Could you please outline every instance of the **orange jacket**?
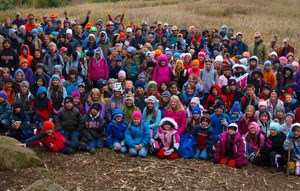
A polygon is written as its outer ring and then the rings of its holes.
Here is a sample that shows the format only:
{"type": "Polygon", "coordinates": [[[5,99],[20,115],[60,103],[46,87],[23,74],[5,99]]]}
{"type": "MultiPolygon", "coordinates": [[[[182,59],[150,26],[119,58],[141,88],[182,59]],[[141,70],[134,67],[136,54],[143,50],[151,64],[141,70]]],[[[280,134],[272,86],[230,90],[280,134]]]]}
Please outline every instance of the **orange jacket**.
{"type": "Polygon", "coordinates": [[[274,71],[268,71],[270,72],[264,71],[263,72],[263,78],[265,82],[266,83],[272,88],[276,88],[276,77],[274,73],[272,72],[274,71]]]}

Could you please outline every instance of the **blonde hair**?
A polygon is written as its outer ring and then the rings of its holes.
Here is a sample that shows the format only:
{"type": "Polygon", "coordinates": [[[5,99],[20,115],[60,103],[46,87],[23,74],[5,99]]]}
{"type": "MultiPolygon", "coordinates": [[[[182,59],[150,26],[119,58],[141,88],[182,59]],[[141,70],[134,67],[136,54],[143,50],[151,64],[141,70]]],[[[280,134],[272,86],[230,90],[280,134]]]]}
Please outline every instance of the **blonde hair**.
{"type": "Polygon", "coordinates": [[[56,44],[54,42],[50,42],[48,46],[50,47],[54,46],[53,47],[57,48],[56,44]]]}
{"type": "MultiPolygon", "coordinates": [[[[55,93],[54,90],[53,80],[51,80],[49,84],[49,90],[51,98],[56,96],[53,94],[55,93]]],[[[58,93],[64,94],[63,93],[63,83],[62,85],[61,81],[59,81],[58,86],[58,93]]]]}
{"type": "Polygon", "coordinates": [[[99,100],[97,100],[101,103],[102,103],[101,94],[99,89],[95,88],[93,88],[90,92],[89,97],[88,95],[88,100],[87,100],[89,104],[92,104],[94,102],[92,96],[94,94],[98,94],[99,96],[99,100]]]}
{"type": "Polygon", "coordinates": [[[175,101],[177,106],[176,111],[177,112],[183,110],[184,110],[183,104],[181,102],[178,96],[176,95],[175,95],[171,96],[171,97],[168,104],[166,108],[170,110],[172,110],[171,106],[171,102],[174,101],[175,101]]]}

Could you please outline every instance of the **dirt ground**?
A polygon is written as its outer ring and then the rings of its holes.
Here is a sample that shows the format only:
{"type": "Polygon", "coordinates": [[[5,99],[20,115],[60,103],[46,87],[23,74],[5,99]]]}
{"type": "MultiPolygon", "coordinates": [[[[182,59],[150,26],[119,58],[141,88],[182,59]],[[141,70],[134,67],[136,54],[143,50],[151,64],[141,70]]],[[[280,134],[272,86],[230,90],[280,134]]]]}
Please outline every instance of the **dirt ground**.
{"type": "Polygon", "coordinates": [[[4,171],[0,172],[1,181],[0,186],[1,191],[11,190],[9,191],[21,190],[36,181],[42,179],[49,179],[69,190],[76,191],[103,190],[281,190],[299,190],[300,186],[300,177],[292,176],[287,177],[284,173],[271,173],[269,169],[253,166],[242,169],[233,169],[219,165],[215,165],[211,162],[192,159],[179,159],[174,161],[162,160],[150,156],[144,159],[139,158],[113,152],[106,149],[98,150],[94,156],[87,153],[79,153],[72,155],[66,155],[58,153],[51,153],[39,148],[33,148],[45,163],[45,167],[31,168],[12,171],[4,171]]]}

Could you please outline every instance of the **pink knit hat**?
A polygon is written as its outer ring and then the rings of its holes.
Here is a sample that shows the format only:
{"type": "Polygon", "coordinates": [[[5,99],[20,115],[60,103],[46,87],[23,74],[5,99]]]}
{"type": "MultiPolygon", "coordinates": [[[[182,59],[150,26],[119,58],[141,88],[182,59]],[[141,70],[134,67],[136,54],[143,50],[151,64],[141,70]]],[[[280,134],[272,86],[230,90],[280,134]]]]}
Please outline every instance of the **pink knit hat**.
{"type": "Polygon", "coordinates": [[[132,115],[132,119],[137,118],[141,120],[142,120],[142,114],[139,110],[135,110],[137,111],[134,111],[132,115]]]}
{"type": "Polygon", "coordinates": [[[80,92],[78,90],[74,90],[71,95],[73,98],[77,96],[80,96],[80,92]]]}
{"type": "Polygon", "coordinates": [[[206,53],[204,51],[200,51],[198,54],[198,57],[204,57],[205,58],[206,57],[206,53]]]}
{"type": "Polygon", "coordinates": [[[287,58],[284,56],[282,56],[278,58],[280,59],[278,60],[282,61],[287,62],[287,58]]]}
{"type": "Polygon", "coordinates": [[[122,77],[126,78],[126,72],[122,70],[120,70],[118,74],[118,77],[122,77]]]}

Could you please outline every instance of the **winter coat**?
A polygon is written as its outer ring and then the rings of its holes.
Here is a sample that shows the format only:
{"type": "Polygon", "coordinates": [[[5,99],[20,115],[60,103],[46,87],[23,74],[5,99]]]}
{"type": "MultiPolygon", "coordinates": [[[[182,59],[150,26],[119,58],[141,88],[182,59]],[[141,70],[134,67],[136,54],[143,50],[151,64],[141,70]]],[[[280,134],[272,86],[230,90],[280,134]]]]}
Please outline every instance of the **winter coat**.
{"type": "Polygon", "coordinates": [[[291,129],[292,124],[289,125],[285,123],[283,123],[280,127],[280,132],[286,135],[287,136],[291,129]]]}
{"type": "Polygon", "coordinates": [[[218,84],[223,90],[223,87],[227,87],[228,85],[228,81],[229,79],[233,79],[233,76],[232,76],[228,78],[224,75],[221,75],[218,79],[218,84]]]}
{"type": "Polygon", "coordinates": [[[284,150],[289,151],[287,150],[291,150],[291,160],[293,161],[300,162],[300,138],[294,139],[296,138],[289,139],[291,138],[286,138],[283,144],[283,146],[284,150]]]}
{"type": "Polygon", "coordinates": [[[227,97],[222,94],[220,86],[217,84],[213,84],[210,89],[209,94],[206,101],[204,108],[208,109],[210,109],[208,108],[213,106],[215,102],[215,97],[217,97],[212,94],[212,89],[216,88],[214,89],[216,89],[218,93],[217,96],[221,96],[222,99],[225,104],[226,102],[227,109],[229,109],[228,106],[227,101],[228,103],[227,97]]]}
{"type": "Polygon", "coordinates": [[[33,72],[31,68],[21,68],[22,72],[23,71],[25,78],[25,80],[29,82],[30,85],[33,85],[35,81],[34,80],[34,76],[33,72]]]}
{"type": "Polygon", "coordinates": [[[225,127],[222,126],[221,121],[222,119],[226,119],[227,123],[230,124],[231,122],[231,120],[227,114],[223,113],[221,115],[217,116],[216,113],[214,113],[210,116],[211,126],[213,128],[214,132],[214,142],[217,142],[219,140],[219,136],[224,130],[225,132],[225,127]]]}
{"type": "Polygon", "coordinates": [[[106,132],[106,136],[109,147],[112,148],[113,144],[116,142],[121,143],[125,138],[125,134],[126,128],[127,128],[129,124],[124,120],[123,120],[119,123],[118,123],[114,120],[112,120],[108,125],[105,132],[106,132]]]}
{"type": "Polygon", "coordinates": [[[2,120],[7,119],[7,120],[11,117],[12,111],[10,104],[6,101],[2,101],[4,102],[0,103],[0,120],[2,120]]]}
{"type": "Polygon", "coordinates": [[[152,76],[152,80],[156,82],[157,82],[157,87],[161,87],[160,86],[162,82],[170,83],[171,81],[172,71],[171,67],[168,66],[169,63],[167,57],[168,56],[162,55],[158,57],[158,63],[156,67],[154,69],[152,76]],[[164,61],[167,63],[163,66],[162,66],[159,64],[163,61],[164,61]]]}
{"type": "Polygon", "coordinates": [[[158,141],[160,145],[160,149],[168,150],[170,149],[174,149],[175,152],[177,152],[179,148],[180,142],[180,138],[179,134],[178,134],[176,129],[173,129],[173,128],[168,131],[163,130],[161,126],[158,130],[157,134],[155,135],[154,139],[158,141]]]}
{"type": "Polygon", "coordinates": [[[209,157],[210,159],[213,155],[212,148],[214,141],[214,133],[213,129],[210,125],[206,128],[202,128],[201,125],[196,125],[192,133],[197,141],[197,148],[202,150],[206,148],[207,150],[208,155],[211,157],[209,157]]]}
{"type": "Polygon", "coordinates": [[[104,56],[103,55],[102,50],[98,48],[99,49],[96,49],[94,57],[91,59],[88,65],[88,80],[95,80],[104,79],[108,79],[109,75],[109,70],[108,65],[106,61],[104,56]],[[96,52],[99,51],[100,51],[100,60],[96,60],[96,52]]]}
{"type": "MultiPolygon", "coordinates": [[[[236,161],[237,166],[246,166],[248,163],[248,159],[246,155],[246,145],[245,140],[238,132],[234,135],[233,150],[234,154],[234,158],[236,161]]],[[[215,161],[219,161],[218,162],[224,157],[225,157],[226,151],[226,143],[229,136],[228,132],[227,131],[220,134],[220,138],[218,142],[216,147],[216,151],[214,157],[215,161]]]]}
{"type": "Polygon", "coordinates": [[[124,97],[116,98],[115,98],[113,94],[112,96],[109,100],[106,106],[106,117],[108,121],[111,121],[111,115],[113,110],[117,108],[122,109],[123,109],[123,108],[125,104],[125,99],[124,97]]]}
{"type": "Polygon", "coordinates": [[[212,68],[208,71],[206,68],[206,65],[204,65],[204,69],[201,72],[200,77],[202,81],[204,93],[209,93],[210,89],[212,85],[217,83],[218,81],[218,76],[217,72],[214,68],[214,64],[212,62],[211,67],[212,68]]]}
{"type": "Polygon", "coordinates": [[[47,91],[45,87],[41,87],[37,90],[37,94],[36,97],[33,102],[32,107],[33,109],[40,118],[44,121],[45,121],[49,120],[52,110],[52,104],[51,100],[46,97],[42,99],[39,98],[39,96],[41,93],[45,93],[47,96],[47,91]]]}
{"type": "Polygon", "coordinates": [[[71,95],[73,91],[78,90],[78,86],[81,82],[81,80],[77,80],[75,79],[71,81],[69,80],[64,81],[63,85],[66,90],[67,94],[67,95],[71,95]]]}
{"type": "Polygon", "coordinates": [[[256,124],[258,123],[251,123],[254,124],[256,130],[255,132],[256,140],[255,142],[249,138],[249,130],[244,136],[244,137],[247,143],[249,144],[251,152],[252,151],[256,151],[260,150],[260,148],[264,145],[265,141],[265,137],[263,133],[261,132],[260,127],[256,124]]]}
{"type": "Polygon", "coordinates": [[[268,71],[270,72],[264,71],[263,72],[263,78],[266,84],[267,84],[272,88],[276,88],[276,75],[272,72],[274,71],[268,71]]]}
{"type": "Polygon", "coordinates": [[[107,57],[109,52],[109,48],[113,47],[112,46],[112,45],[109,38],[108,38],[106,33],[105,31],[101,31],[100,34],[101,35],[102,32],[105,36],[105,38],[103,41],[100,36],[98,44],[98,45],[101,49],[103,52],[104,58],[106,58],[107,57]]]}
{"type": "Polygon", "coordinates": [[[56,128],[56,129],[60,130],[69,131],[67,132],[75,131],[79,129],[79,124],[81,120],[82,117],[81,114],[78,109],[73,106],[70,110],[66,109],[65,107],[60,110],[57,115],[56,128]]]}
{"type": "Polygon", "coordinates": [[[261,39],[260,41],[256,43],[255,41],[254,46],[254,47],[253,51],[251,55],[253,55],[257,56],[258,59],[260,63],[264,63],[268,58],[268,53],[266,47],[266,46],[261,39]]]}
{"type": "Polygon", "coordinates": [[[153,136],[157,133],[159,126],[159,124],[161,120],[161,112],[158,108],[158,103],[155,103],[155,106],[153,112],[147,116],[146,115],[147,107],[144,108],[142,116],[143,116],[143,119],[146,125],[147,124],[149,126],[150,130],[153,130],[153,136]]]}
{"type": "Polygon", "coordinates": [[[44,132],[42,133],[37,135],[26,140],[25,143],[27,145],[28,145],[36,141],[42,143],[46,148],[48,150],[52,152],[59,152],[64,148],[64,144],[66,141],[65,137],[59,132],[53,132],[53,134],[49,136],[44,132]],[[52,147],[51,145],[53,144],[54,146],[52,147]]]}
{"type": "Polygon", "coordinates": [[[264,157],[268,157],[271,151],[272,152],[277,152],[279,154],[283,154],[285,153],[283,148],[283,144],[285,140],[285,135],[279,132],[278,133],[276,136],[268,136],[265,142],[265,143],[260,150],[260,154],[264,157]]]}
{"type": "Polygon", "coordinates": [[[247,44],[246,44],[242,41],[237,41],[235,42],[231,45],[229,50],[230,54],[234,56],[237,55],[242,55],[243,52],[248,51],[248,47],[247,44]]]}
{"type": "Polygon", "coordinates": [[[21,44],[20,51],[21,53],[22,51],[23,47],[24,48],[27,50],[27,54],[26,56],[22,55],[22,52],[20,56],[19,54],[19,60],[21,61],[22,59],[26,59],[28,62],[28,67],[31,67],[31,64],[33,60],[33,56],[31,56],[31,51],[28,45],[24,44],[22,46],[21,44]]]}
{"type": "Polygon", "coordinates": [[[273,119],[275,115],[276,108],[280,107],[284,107],[284,104],[281,100],[277,99],[277,101],[275,105],[272,104],[269,98],[268,100],[266,100],[267,105],[267,109],[271,114],[271,119],[273,119]]]}
{"type": "Polygon", "coordinates": [[[22,103],[22,106],[25,112],[31,111],[32,109],[32,103],[34,99],[34,97],[29,91],[28,94],[17,93],[16,98],[15,96],[15,101],[13,102],[18,102],[22,103]]]}
{"type": "Polygon", "coordinates": [[[44,62],[45,69],[48,75],[52,76],[54,67],[57,65],[59,65],[61,69],[63,69],[65,64],[64,63],[63,59],[61,55],[58,51],[55,51],[52,55],[49,50],[46,54],[45,53],[43,64],[44,62]]]}
{"type": "Polygon", "coordinates": [[[164,117],[169,117],[175,120],[178,125],[178,127],[177,131],[180,136],[184,131],[186,127],[186,111],[184,109],[180,111],[176,112],[178,111],[173,111],[167,108],[166,108],[164,112],[164,117]]]}
{"type": "Polygon", "coordinates": [[[125,132],[125,140],[127,145],[131,148],[132,148],[136,145],[140,144],[145,147],[146,146],[148,146],[150,142],[150,130],[148,126],[142,121],[140,125],[135,125],[131,123],[127,128],[125,132]]]}
{"type": "Polygon", "coordinates": [[[243,96],[243,92],[241,88],[237,87],[238,88],[234,91],[232,91],[228,88],[230,87],[226,88],[224,95],[228,100],[227,104],[229,109],[230,108],[231,108],[236,100],[237,101],[240,103],[243,96]]]}
{"type": "Polygon", "coordinates": [[[134,105],[131,107],[129,107],[125,105],[124,106],[123,108],[124,116],[125,121],[130,122],[132,121],[132,117],[131,117],[133,112],[137,110],[138,110],[140,109],[136,106],[134,105]]]}
{"type": "Polygon", "coordinates": [[[300,105],[298,101],[295,99],[294,99],[290,102],[292,103],[286,103],[286,102],[284,103],[285,113],[290,113],[288,112],[295,113],[295,111],[299,106],[300,105]]]}

